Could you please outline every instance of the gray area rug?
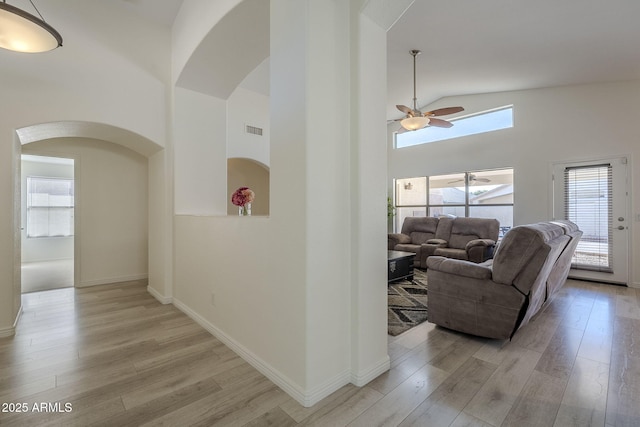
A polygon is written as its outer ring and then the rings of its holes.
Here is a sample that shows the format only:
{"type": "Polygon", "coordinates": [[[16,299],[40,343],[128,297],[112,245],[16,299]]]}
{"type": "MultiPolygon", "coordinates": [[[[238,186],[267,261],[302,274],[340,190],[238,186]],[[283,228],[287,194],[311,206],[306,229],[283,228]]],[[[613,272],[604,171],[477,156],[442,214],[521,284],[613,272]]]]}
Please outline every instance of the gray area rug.
{"type": "Polygon", "coordinates": [[[392,283],[388,287],[388,333],[394,337],[427,320],[427,279],[426,270],[414,269],[414,276],[413,281],[403,280],[392,283]]]}

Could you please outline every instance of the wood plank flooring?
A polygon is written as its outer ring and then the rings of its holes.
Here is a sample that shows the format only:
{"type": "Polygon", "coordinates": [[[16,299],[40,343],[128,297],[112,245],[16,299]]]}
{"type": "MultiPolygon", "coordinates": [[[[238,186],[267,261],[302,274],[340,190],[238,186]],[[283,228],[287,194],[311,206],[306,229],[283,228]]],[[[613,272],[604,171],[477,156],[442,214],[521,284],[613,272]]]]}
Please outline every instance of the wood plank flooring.
{"type": "Polygon", "coordinates": [[[24,312],[15,337],[0,340],[0,426],[188,426],[386,426],[640,426],[640,290],[570,280],[552,303],[509,342],[481,339],[457,333],[425,323],[397,337],[388,337],[392,368],[363,388],[347,385],[313,407],[304,408],[172,305],[162,306],[147,293],[144,281],[77,289],[63,289],[23,295],[24,312]]]}

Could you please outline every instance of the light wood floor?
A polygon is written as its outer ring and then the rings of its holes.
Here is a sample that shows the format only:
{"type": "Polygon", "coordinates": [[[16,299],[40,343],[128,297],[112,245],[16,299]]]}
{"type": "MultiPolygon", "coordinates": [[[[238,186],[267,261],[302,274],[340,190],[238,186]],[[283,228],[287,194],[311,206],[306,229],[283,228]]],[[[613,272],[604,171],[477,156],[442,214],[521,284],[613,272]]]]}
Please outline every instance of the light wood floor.
{"type": "Polygon", "coordinates": [[[22,280],[22,292],[25,293],[42,291],[69,287],[73,287],[74,283],[74,259],[58,260],[33,262],[23,263],[21,276],[22,280]]]}
{"type": "Polygon", "coordinates": [[[500,342],[461,335],[426,323],[389,340],[392,369],[364,387],[346,386],[311,408],[303,408],[199,326],[172,306],[162,306],[146,293],[144,281],[80,289],[71,288],[24,295],[24,313],[15,337],[0,339],[0,403],[26,403],[28,413],[0,413],[0,425],[120,426],[157,425],[179,426],[194,425],[276,426],[280,427],[300,425],[334,426],[640,426],[640,290],[571,281],[539,317],[518,333],[512,342],[500,342]],[[70,402],[72,412],[33,413],[33,404],[57,403],[62,412],[70,402]]]}

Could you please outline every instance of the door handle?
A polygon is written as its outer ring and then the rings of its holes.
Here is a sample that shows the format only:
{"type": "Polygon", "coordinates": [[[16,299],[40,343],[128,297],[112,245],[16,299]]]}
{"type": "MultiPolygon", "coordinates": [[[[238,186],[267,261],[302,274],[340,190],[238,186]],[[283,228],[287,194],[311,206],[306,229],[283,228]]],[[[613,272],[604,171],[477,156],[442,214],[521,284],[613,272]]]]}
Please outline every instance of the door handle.
{"type": "Polygon", "coordinates": [[[616,228],[619,230],[624,230],[625,228],[625,227],[621,225],[616,228]]]}

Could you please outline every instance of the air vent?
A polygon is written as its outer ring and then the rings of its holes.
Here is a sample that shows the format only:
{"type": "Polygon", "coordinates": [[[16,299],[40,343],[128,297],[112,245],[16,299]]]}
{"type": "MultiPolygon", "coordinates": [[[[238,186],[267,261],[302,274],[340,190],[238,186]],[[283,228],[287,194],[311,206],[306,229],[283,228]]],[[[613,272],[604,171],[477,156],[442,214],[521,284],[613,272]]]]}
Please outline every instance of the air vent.
{"type": "Polygon", "coordinates": [[[246,133],[251,134],[262,136],[263,134],[263,129],[261,128],[249,125],[246,125],[246,133]]]}

